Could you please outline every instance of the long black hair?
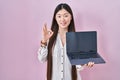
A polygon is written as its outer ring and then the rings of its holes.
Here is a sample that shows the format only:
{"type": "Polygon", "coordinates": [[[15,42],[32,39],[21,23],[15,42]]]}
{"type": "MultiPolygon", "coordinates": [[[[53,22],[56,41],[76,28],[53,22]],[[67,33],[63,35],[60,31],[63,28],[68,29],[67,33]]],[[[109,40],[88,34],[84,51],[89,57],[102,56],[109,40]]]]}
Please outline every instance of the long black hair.
{"type": "MultiPolygon", "coordinates": [[[[73,13],[69,5],[65,3],[60,3],[62,4],[59,4],[56,8],[54,12],[52,23],[51,28],[52,31],[54,32],[52,36],[49,40],[48,47],[48,53],[47,60],[48,58],[47,65],[47,80],[51,80],[52,74],[52,50],[54,43],[55,43],[58,32],[59,27],[55,18],[56,14],[59,10],[64,9],[70,13],[72,18],[72,19],[68,27],[68,32],[75,32],[75,27],[74,22],[73,13]]],[[[73,80],[77,80],[77,76],[76,69],[75,65],[73,66],[72,67],[71,73],[72,79],[73,80]]]]}

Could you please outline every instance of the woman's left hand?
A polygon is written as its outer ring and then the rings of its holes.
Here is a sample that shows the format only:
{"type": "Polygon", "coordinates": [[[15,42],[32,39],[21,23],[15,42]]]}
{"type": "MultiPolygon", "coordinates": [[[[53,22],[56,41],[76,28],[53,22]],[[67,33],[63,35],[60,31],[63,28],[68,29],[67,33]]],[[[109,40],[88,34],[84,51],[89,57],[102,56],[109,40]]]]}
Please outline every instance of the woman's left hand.
{"type": "Polygon", "coordinates": [[[83,66],[87,67],[91,67],[90,68],[94,66],[94,62],[88,62],[88,63],[83,65],[83,66]]]}
{"type": "Polygon", "coordinates": [[[87,67],[93,67],[94,63],[95,62],[88,62],[87,67]]]}

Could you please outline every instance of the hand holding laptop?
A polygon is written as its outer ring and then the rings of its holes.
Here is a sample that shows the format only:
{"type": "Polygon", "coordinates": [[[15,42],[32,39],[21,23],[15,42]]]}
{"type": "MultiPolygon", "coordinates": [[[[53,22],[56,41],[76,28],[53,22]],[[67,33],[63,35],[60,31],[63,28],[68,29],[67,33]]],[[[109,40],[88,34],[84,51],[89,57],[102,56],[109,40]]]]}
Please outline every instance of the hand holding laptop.
{"type": "Polygon", "coordinates": [[[94,66],[94,62],[88,62],[88,63],[81,66],[86,67],[90,67],[90,68],[94,66]]]}

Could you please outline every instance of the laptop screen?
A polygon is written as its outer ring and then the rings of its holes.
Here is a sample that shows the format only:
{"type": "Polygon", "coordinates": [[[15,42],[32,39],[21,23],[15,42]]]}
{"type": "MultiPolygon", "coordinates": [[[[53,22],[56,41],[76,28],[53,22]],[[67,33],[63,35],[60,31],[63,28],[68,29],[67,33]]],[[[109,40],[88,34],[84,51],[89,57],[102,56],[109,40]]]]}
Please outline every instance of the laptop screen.
{"type": "Polygon", "coordinates": [[[66,44],[67,50],[67,52],[70,53],[78,53],[79,51],[79,54],[92,53],[97,53],[97,36],[96,31],[86,31],[82,32],[67,32],[66,36],[66,40],[67,46],[66,44]]]}

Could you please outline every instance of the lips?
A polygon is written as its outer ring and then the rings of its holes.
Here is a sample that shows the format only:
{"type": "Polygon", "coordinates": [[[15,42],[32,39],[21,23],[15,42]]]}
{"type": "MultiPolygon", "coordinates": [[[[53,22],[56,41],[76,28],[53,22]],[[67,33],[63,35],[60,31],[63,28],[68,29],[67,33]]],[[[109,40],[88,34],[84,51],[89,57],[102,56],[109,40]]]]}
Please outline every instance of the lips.
{"type": "Polygon", "coordinates": [[[60,23],[62,26],[64,26],[68,23],[65,22],[60,23]]]}

